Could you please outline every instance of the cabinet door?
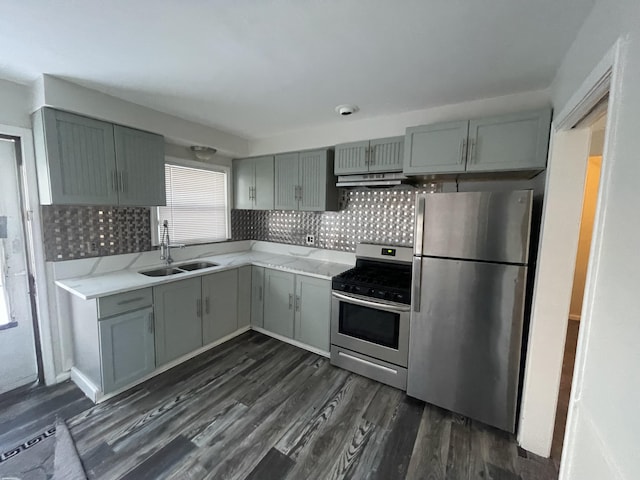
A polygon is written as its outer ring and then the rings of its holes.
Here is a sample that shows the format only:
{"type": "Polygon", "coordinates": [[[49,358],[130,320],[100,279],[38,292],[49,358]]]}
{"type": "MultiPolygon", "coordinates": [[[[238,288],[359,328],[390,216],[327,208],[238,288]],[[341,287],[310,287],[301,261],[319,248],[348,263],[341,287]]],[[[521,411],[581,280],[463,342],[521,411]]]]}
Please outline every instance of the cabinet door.
{"type": "Polygon", "coordinates": [[[38,158],[40,173],[49,175],[50,183],[50,198],[42,199],[53,204],[88,205],[118,205],[116,161],[115,157],[113,125],[81,116],[55,110],[45,107],[42,111],[42,117],[46,149],[46,159],[38,158]]]}
{"type": "Polygon", "coordinates": [[[402,171],[403,167],[404,149],[405,136],[383,138],[370,141],[370,149],[369,172],[385,172],[402,171]]]}
{"type": "Polygon", "coordinates": [[[264,275],[265,269],[261,267],[252,266],[251,307],[251,326],[263,327],[264,325],[263,319],[264,309],[264,275]]]}
{"type": "Polygon", "coordinates": [[[296,278],[295,321],[295,339],[301,342],[315,347],[328,353],[330,340],[331,288],[330,281],[297,274],[296,278]]]}
{"type": "Polygon", "coordinates": [[[155,317],[156,321],[156,360],[158,366],[162,365],[197,349],[202,346],[202,325],[201,278],[191,278],[162,285],[153,288],[155,317]]]}
{"type": "Polygon", "coordinates": [[[469,121],[460,121],[407,128],[405,137],[403,173],[416,175],[438,173],[456,173],[465,171],[466,149],[466,143],[469,121]]]}
{"type": "Polygon", "coordinates": [[[238,270],[234,269],[208,275],[202,277],[202,291],[204,306],[202,329],[203,342],[205,345],[220,339],[238,330],[238,270]]]}
{"type": "Polygon", "coordinates": [[[322,211],[326,210],[327,198],[327,163],[328,159],[326,150],[318,150],[314,151],[300,152],[299,157],[299,183],[300,187],[299,194],[300,196],[299,209],[307,211],[322,211]]]}
{"type": "Polygon", "coordinates": [[[130,384],[143,377],[155,369],[154,328],[153,309],[150,307],[99,321],[100,348],[102,367],[102,389],[104,393],[108,393],[130,384]]]}
{"type": "Polygon", "coordinates": [[[261,210],[270,210],[274,209],[274,156],[268,156],[253,159],[255,167],[255,179],[254,202],[254,208],[261,210]]]}
{"type": "Polygon", "coordinates": [[[233,161],[233,177],[234,199],[234,207],[237,209],[253,209],[253,190],[255,186],[255,165],[253,159],[239,159],[233,161]]]}
{"type": "Polygon", "coordinates": [[[549,109],[539,111],[527,112],[510,115],[474,120],[470,121],[469,134],[469,149],[467,167],[467,171],[497,171],[542,170],[546,167],[548,145],[550,132],[551,113],[549,109]]]}
{"type": "Polygon", "coordinates": [[[294,290],[295,286],[293,274],[269,269],[265,269],[265,286],[264,309],[264,328],[269,331],[286,337],[293,338],[294,330],[294,290]]]}
{"type": "Polygon", "coordinates": [[[369,145],[369,141],[364,141],[360,142],[354,142],[338,145],[335,148],[335,154],[334,173],[337,175],[342,175],[368,172],[367,155],[369,145]]]}
{"type": "Polygon", "coordinates": [[[237,306],[238,310],[237,314],[238,318],[237,325],[238,329],[249,326],[251,318],[251,311],[252,293],[251,289],[252,277],[252,266],[245,266],[238,269],[238,297],[237,306]]]}
{"type": "Polygon", "coordinates": [[[295,152],[275,156],[275,209],[286,210],[293,210],[298,209],[299,165],[299,154],[295,152]]]}
{"type": "Polygon", "coordinates": [[[164,138],[160,135],[116,125],[114,127],[115,147],[119,189],[119,205],[154,206],[166,205],[164,138]]]}

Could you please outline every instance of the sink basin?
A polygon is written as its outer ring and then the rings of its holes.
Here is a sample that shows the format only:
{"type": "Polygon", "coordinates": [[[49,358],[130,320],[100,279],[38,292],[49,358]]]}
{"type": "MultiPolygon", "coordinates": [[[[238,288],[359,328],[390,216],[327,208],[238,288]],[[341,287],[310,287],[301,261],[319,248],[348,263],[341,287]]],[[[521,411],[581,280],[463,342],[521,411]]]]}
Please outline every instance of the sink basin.
{"type": "Polygon", "coordinates": [[[180,269],[187,271],[192,271],[211,267],[218,266],[218,264],[209,262],[192,262],[194,263],[183,264],[176,267],[180,269]]]}
{"type": "Polygon", "coordinates": [[[160,268],[158,269],[141,272],[140,273],[147,276],[154,277],[159,277],[172,275],[180,273],[184,273],[183,271],[177,268],[160,268]]]}

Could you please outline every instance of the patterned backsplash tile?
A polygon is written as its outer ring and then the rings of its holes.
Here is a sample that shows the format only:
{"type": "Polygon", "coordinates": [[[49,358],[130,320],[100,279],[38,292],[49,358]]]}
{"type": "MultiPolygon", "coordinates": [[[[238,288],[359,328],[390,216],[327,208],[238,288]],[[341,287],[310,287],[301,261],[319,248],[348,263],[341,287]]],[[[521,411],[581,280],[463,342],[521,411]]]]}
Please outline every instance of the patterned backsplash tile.
{"type": "Polygon", "coordinates": [[[150,208],[144,207],[42,205],[42,216],[46,261],[56,261],[140,252],[151,250],[151,231],[150,208]],[[90,246],[95,243],[96,251],[91,251],[90,246]]]}
{"type": "Polygon", "coordinates": [[[429,187],[415,187],[402,185],[394,188],[365,188],[349,190],[341,190],[341,210],[336,212],[266,211],[258,210],[233,210],[231,218],[232,236],[233,240],[245,240],[250,239],[298,245],[306,245],[306,235],[315,235],[315,246],[320,248],[354,252],[357,244],[361,242],[368,242],[407,246],[412,246],[415,203],[415,198],[418,193],[428,193],[429,187]]]}

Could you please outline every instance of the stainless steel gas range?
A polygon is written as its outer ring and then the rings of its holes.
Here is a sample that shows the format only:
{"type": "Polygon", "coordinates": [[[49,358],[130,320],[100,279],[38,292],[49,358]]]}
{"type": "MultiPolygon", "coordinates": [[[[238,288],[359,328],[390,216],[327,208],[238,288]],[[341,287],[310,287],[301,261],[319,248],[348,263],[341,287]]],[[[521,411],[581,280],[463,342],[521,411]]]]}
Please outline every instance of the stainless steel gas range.
{"type": "Polygon", "coordinates": [[[335,365],[406,391],[411,295],[411,270],[412,248],[370,244],[359,244],[356,249],[356,266],[332,279],[331,344],[331,363],[335,365]]]}

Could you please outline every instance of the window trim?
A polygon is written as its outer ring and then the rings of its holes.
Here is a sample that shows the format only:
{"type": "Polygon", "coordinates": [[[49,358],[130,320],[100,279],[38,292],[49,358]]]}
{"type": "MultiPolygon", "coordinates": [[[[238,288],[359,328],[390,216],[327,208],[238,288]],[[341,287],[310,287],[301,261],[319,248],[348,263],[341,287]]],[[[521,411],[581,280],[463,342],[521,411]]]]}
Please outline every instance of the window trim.
{"type": "MultiPolygon", "coordinates": [[[[227,205],[226,212],[226,238],[223,240],[213,240],[204,242],[190,243],[186,245],[194,245],[210,243],[219,243],[227,241],[231,239],[231,211],[233,194],[231,190],[232,186],[231,175],[232,171],[230,166],[201,162],[189,159],[171,156],[165,156],[165,164],[212,171],[226,174],[227,205]]],[[[151,236],[152,246],[156,247],[160,245],[159,232],[158,206],[151,207],[151,236]]]]}

